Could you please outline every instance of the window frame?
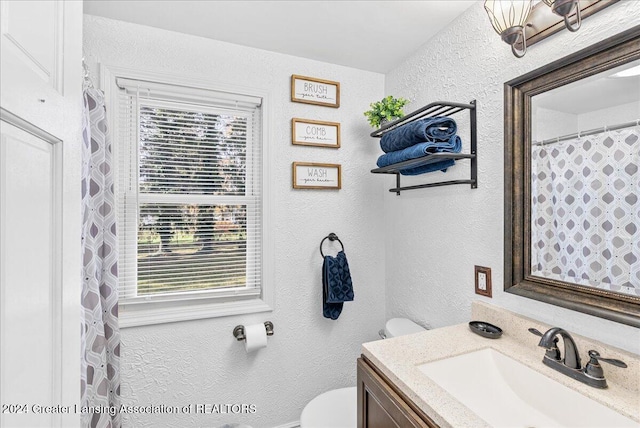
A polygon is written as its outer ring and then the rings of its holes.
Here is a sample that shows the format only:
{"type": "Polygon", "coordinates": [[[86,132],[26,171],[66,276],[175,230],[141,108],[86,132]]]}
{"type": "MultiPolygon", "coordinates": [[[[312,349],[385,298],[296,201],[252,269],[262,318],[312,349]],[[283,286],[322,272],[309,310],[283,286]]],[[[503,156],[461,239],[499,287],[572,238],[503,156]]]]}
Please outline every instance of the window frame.
{"type": "MultiPolygon", "coordinates": [[[[100,64],[101,86],[104,90],[110,122],[110,134],[112,139],[114,172],[116,177],[120,176],[119,156],[123,146],[119,140],[121,125],[118,120],[118,111],[120,90],[116,83],[116,79],[142,80],[171,86],[177,90],[184,88],[185,93],[193,94],[198,91],[215,91],[232,95],[256,97],[261,99],[260,116],[255,134],[257,143],[262,151],[261,179],[262,219],[261,231],[262,251],[257,257],[261,257],[260,288],[241,287],[216,290],[201,290],[173,295],[169,294],[158,296],[143,296],[132,298],[121,298],[119,305],[119,317],[120,327],[136,326],[271,311],[274,306],[273,279],[273,241],[271,235],[270,177],[271,153],[268,142],[272,140],[268,125],[270,121],[269,94],[266,90],[213,82],[200,78],[194,78],[147,71],[129,69],[100,64]]],[[[131,149],[130,156],[136,156],[136,169],[139,164],[138,158],[139,152],[136,147],[131,149]]],[[[122,254],[131,256],[132,248],[121,248],[122,254]]],[[[115,179],[116,195],[119,191],[119,179],[115,179]]],[[[247,273],[255,263],[250,265],[248,259],[247,264],[247,273]]],[[[118,218],[118,228],[125,220],[118,218]]],[[[133,256],[137,258],[137,253],[133,247],[133,256]]],[[[139,194],[137,189],[133,193],[137,198],[139,194]]],[[[184,102],[177,100],[178,105],[184,102]]],[[[230,198],[224,196],[218,198],[230,198]]]]}

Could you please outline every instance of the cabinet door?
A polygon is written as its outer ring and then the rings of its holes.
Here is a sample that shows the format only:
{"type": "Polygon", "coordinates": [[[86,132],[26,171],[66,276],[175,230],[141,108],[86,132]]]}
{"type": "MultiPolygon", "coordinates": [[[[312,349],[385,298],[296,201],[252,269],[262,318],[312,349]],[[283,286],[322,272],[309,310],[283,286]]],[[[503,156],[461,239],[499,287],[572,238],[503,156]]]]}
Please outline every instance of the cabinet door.
{"type": "Polygon", "coordinates": [[[398,392],[362,358],[359,358],[357,363],[358,403],[358,428],[390,428],[397,427],[401,428],[412,427],[433,428],[438,426],[425,415],[420,415],[414,411],[403,396],[398,392]]]}

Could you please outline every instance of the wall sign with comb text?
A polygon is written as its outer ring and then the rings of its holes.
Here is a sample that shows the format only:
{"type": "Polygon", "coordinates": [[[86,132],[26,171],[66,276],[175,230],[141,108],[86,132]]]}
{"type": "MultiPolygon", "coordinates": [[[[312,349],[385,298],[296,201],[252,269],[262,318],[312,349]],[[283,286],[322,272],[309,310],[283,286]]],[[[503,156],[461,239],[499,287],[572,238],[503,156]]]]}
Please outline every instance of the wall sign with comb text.
{"type": "Polygon", "coordinates": [[[292,144],[296,145],[315,146],[336,148],[340,148],[340,123],[294,118],[292,120],[292,144]]]}

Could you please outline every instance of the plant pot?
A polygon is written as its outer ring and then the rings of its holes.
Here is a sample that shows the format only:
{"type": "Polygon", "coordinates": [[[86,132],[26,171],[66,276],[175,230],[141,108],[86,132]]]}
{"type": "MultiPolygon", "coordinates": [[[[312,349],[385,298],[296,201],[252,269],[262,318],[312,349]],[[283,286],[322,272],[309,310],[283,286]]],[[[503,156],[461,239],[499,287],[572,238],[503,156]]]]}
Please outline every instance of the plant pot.
{"type": "Polygon", "coordinates": [[[380,128],[400,118],[398,117],[392,117],[391,121],[385,118],[382,118],[380,121],[380,128]]]}

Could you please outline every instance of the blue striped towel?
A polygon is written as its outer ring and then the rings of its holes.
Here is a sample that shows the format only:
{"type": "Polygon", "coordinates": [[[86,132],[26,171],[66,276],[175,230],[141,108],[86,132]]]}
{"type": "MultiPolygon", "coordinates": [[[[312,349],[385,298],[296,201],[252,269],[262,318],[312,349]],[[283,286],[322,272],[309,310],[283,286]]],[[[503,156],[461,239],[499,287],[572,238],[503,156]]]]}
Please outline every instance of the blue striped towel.
{"type": "Polygon", "coordinates": [[[380,141],[381,148],[386,153],[402,150],[422,142],[447,142],[456,134],[457,130],[456,122],[450,118],[437,116],[408,123],[384,134],[380,141]]]}

